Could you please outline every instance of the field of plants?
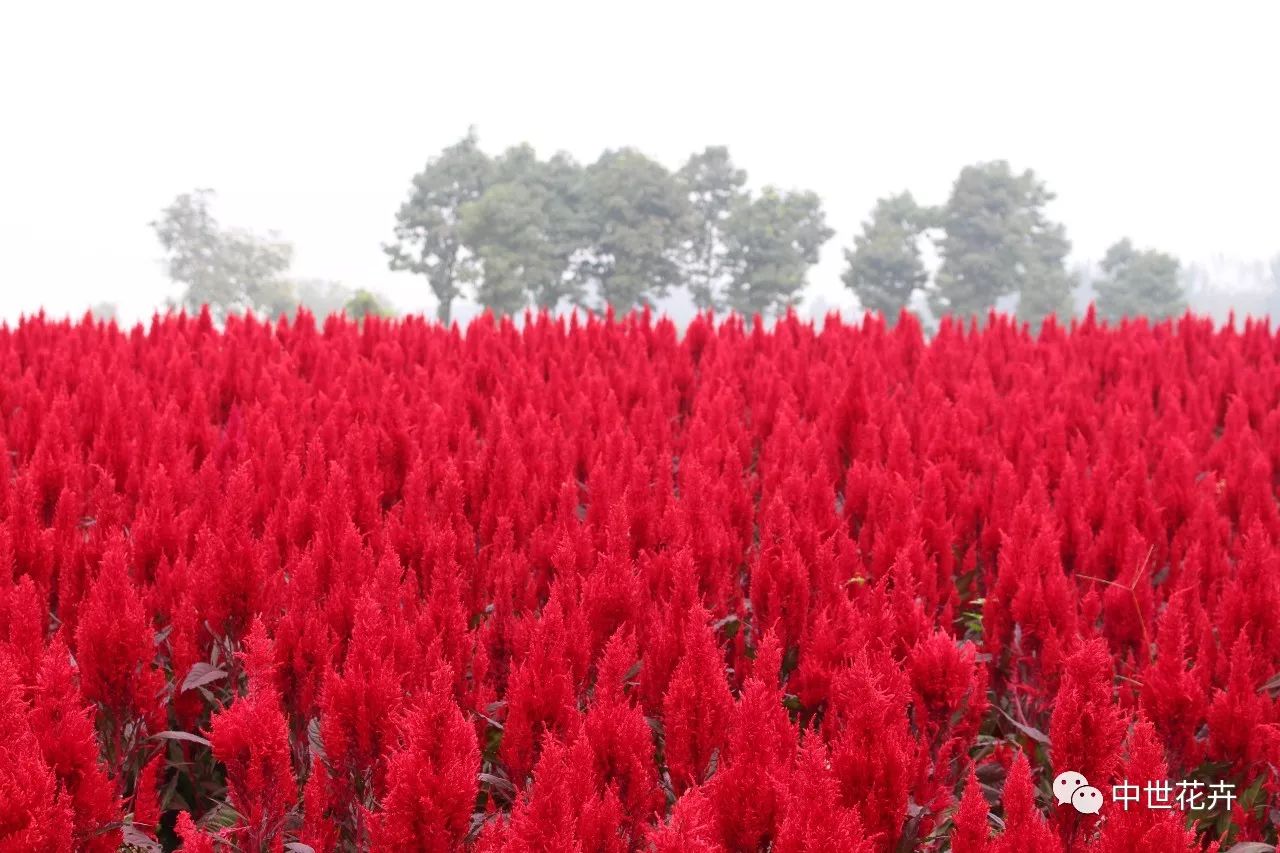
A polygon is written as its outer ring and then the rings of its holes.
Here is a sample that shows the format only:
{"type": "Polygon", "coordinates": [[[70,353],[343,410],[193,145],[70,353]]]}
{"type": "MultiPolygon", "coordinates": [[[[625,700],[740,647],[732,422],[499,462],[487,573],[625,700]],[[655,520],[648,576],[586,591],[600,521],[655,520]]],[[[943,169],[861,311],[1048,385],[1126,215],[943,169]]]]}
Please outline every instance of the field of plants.
{"type": "Polygon", "coordinates": [[[1280,337],[1259,324],[1217,330],[1208,321],[1048,324],[1038,335],[997,316],[980,328],[947,322],[930,338],[914,322],[807,325],[788,315],[770,329],[698,318],[684,334],[649,316],[473,322],[464,332],[416,319],[318,322],[306,314],[277,324],[172,315],[132,329],[34,318],[0,330],[0,851],[438,851],[938,851],[981,852],[1272,850],[1280,789],[1280,407],[1280,337]],[[1065,770],[1082,774],[1108,801],[1093,815],[1059,803],[1052,781],[1065,770]],[[1205,798],[1158,807],[1115,794],[1160,785],[1203,785],[1205,798]]]}

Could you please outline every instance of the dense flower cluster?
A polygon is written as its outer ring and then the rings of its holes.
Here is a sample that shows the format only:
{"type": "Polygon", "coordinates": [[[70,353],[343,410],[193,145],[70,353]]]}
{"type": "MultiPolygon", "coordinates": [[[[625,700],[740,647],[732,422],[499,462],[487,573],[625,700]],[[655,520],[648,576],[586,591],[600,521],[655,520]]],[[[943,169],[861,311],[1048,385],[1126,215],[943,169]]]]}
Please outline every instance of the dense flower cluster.
{"type": "Polygon", "coordinates": [[[1175,851],[1274,839],[1280,769],[1280,510],[1280,338],[1258,324],[1218,330],[1203,320],[1028,330],[996,316],[981,328],[947,322],[928,340],[911,318],[815,328],[788,316],[771,329],[699,318],[683,333],[650,318],[479,320],[461,332],[421,321],[232,318],[221,331],[205,315],[157,317],[147,328],[30,319],[0,331],[0,851],[143,848],[200,850],[755,851],[1175,851]],[[1196,779],[1232,782],[1235,803],[1194,813],[1108,808],[1093,816],[1055,805],[1049,783],[1060,770],[1077,770],[1104,791],[1119,780],[1196,779]]]}

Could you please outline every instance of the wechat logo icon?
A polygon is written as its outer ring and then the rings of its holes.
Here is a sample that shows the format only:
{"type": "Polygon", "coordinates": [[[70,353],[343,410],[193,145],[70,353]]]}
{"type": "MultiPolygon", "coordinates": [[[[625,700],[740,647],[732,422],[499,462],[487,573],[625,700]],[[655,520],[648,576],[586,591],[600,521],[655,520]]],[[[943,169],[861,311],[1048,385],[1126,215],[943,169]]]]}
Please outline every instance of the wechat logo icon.
{"type": "Polygon", "coordinates": [[[1100,812],[1103,802],[1102,792],[1097,788],[1089,785],[1085,776],[1075,771],[1064,771],[1055,778],[1052,787],[1059,806],[1070,804],[1080,814],[1096,814],[1100,812]]]}

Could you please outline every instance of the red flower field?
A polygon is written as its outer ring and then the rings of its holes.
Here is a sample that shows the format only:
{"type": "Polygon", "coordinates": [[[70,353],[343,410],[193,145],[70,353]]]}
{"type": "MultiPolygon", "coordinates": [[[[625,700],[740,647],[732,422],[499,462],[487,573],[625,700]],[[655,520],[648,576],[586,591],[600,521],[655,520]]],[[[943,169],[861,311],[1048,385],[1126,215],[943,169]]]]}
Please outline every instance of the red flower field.
{"type": "Polygon", "coordinates": [[[168,316],[134,329],[33,318],[0,331],[0,851],[183,849],[191,851],[911,851],[1179,851],[1275,840],[1280,788],[1280,337],[1259,324],[1216,330],[1210,322],[1046,325],[1038,336],[998,316],[980,329],[947,322],[929,339],[913,320],[813,327],[787,316],[771,330],[699,318],[684,334],[650,317],[475,322],[463,332],[418,320],[323,321],[304,315],[281,323],[168,316]],[[1053,779],[1065,770],[1081,774],[1106,800],[1097,814],[1058,801],[1053,779]]]}

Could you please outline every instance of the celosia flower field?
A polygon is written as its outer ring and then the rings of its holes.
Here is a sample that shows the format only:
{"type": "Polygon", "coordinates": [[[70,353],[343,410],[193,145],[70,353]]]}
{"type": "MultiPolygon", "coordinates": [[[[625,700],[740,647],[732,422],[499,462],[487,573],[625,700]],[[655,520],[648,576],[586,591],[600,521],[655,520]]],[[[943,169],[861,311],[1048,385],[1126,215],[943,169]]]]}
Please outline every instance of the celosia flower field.
{"type": "Polygon", "coordinates": [[[218,850],[741,851],[1175,851],[1274,839],[1280,744],[1280,512],[1280,338],[1259,324],[1218,331],[1208,322],[1048,325],[1037,336],[1000,317],[978,329],[948,322],[928,340],[913,320],[813,327],[788,316],[770,330],[700,318],[684,334],[650,317],[476,322],[459,332],[416,319],[318,322],[305,315],[278,324],[169,315],[134,329],[32,318],[0,333],[0,851],[218,850]],[[1235,801],[1192,810],[1119,806],[1110,792],[1127,779],[1231,783],[1235,801]],[[1050,784],[1062,770],[1078,771],[1109,797],[1097,816],[1057,804],[1050,784]]]}

